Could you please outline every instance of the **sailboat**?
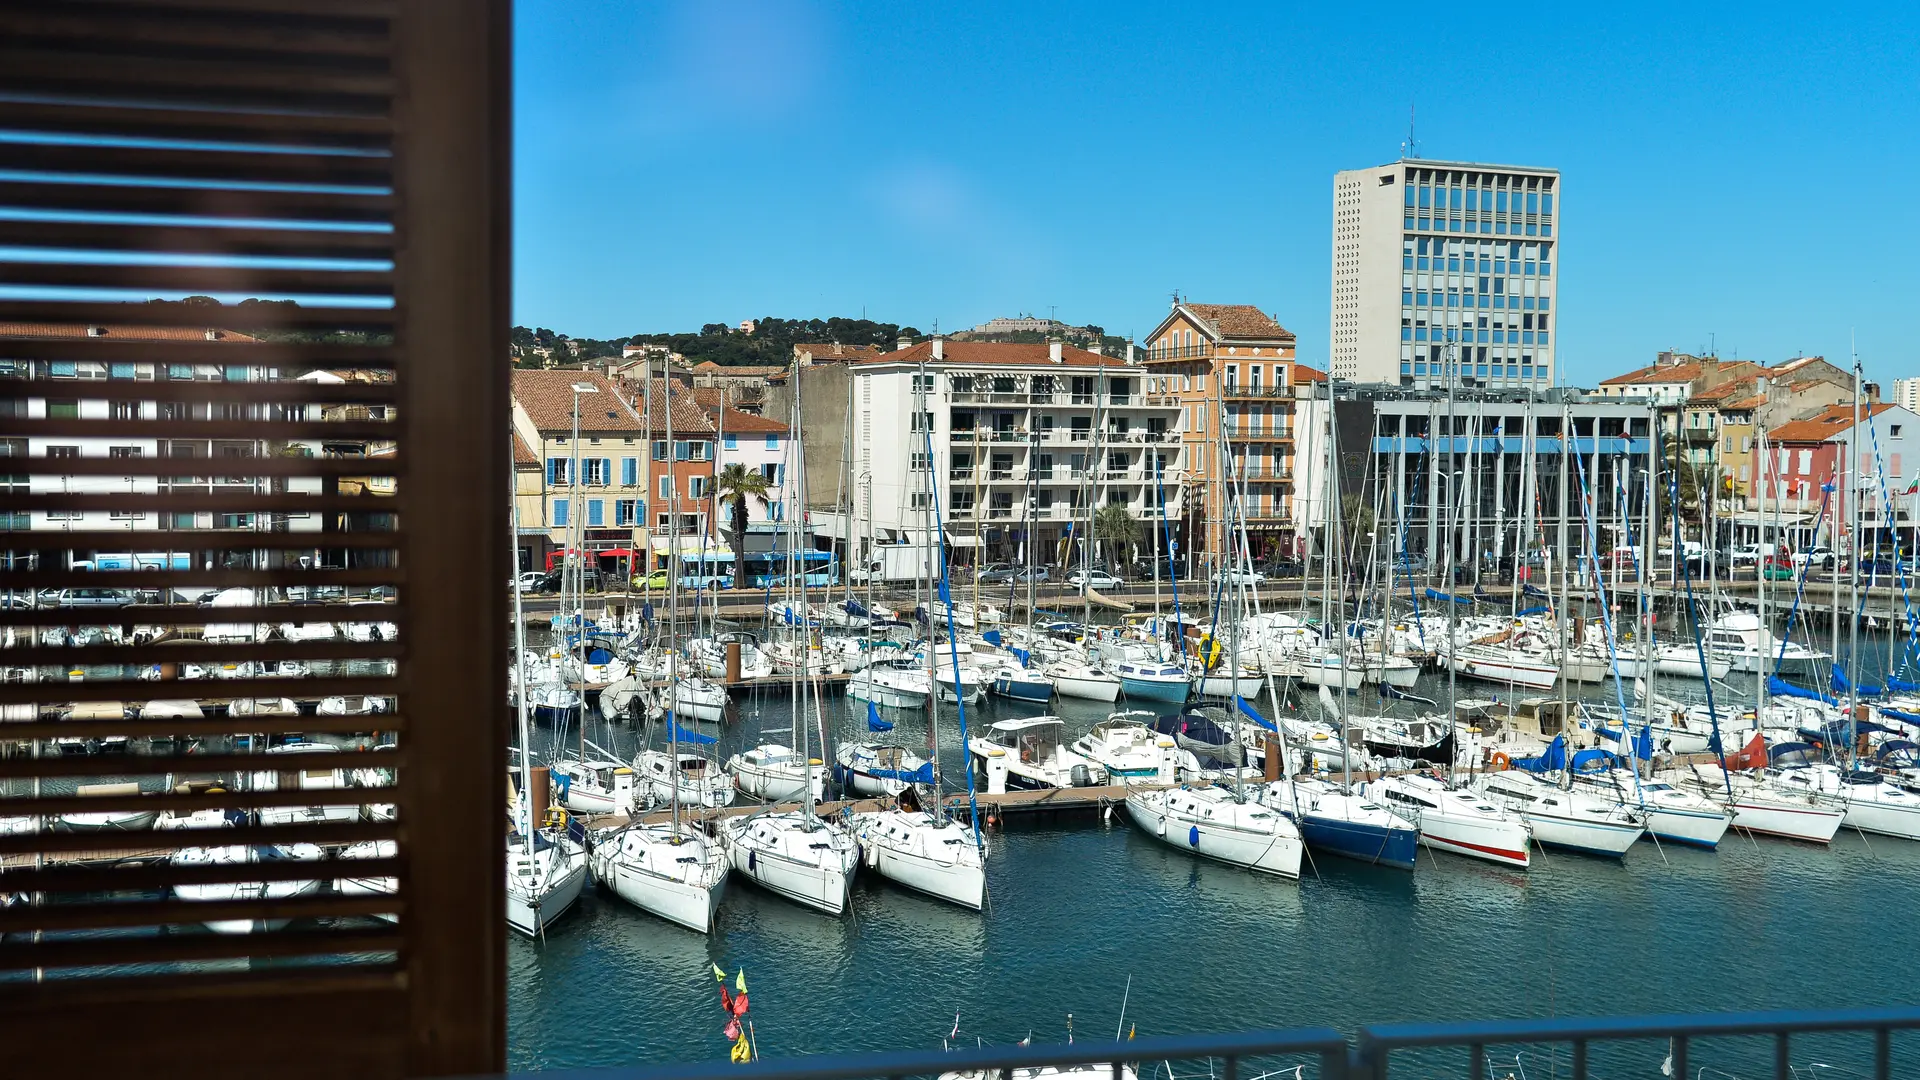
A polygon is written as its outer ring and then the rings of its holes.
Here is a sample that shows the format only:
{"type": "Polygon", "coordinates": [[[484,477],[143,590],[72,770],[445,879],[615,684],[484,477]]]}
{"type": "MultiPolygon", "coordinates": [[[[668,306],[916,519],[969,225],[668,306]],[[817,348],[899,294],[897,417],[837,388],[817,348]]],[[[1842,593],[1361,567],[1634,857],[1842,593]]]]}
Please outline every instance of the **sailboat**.
{"type": "MultiPolygon", "coordinates": [[[[506,854],[507,921],[512,930],[537,938],[575,904],[588,877],[588,857],[584,846],[562,829],[537,829],[531,782],[529,703],[523,694],[517,704],[520,769],[520,790],[514,802],[506,854]]],[[[515,662],[524,667],[527,655],[522,590],[516,574],[514,592],[515,662]]],[[[518,499],[514,500],[513,520],[516,536],[519,531],[518,499]]],[[[526,686],[524,669],[518,682],[526,686]]]]}
{"type": "MultiPolygon", "coordinates": [[[[836,916],[846,912],[851,885],[859,863],[859,846],[846,826],[819,818],[811,800],[792,811],[764,811],[723,819],[719,826],[719,838],[733,869],[764,888],[795,902],[836,916]]],[[[797,718],[804,714],[803,687],[809,687],[809,649],[795,649],[801,666],[791,679],[791,706],[797,718]]],[[[799,542],[797,517],[789,526],[786,589],[793,590],[800,579],[795,555],[799,542]]],[[[808,755],[809,724],[796,719],[800,757],[809,774],[806,787],[812,789],[813,758],[808,755]]],[[[787,505],[806,506],[806,472],[803,460],[787,473],[793,478],[795,496],[787,505]]],[[[805,626],[788,626],[789,638],[810,632],[805,626]]],[[[800,386],[796,381],[795,417],[804,415],[799,402],[800,386]]],[[[819,696],[812,697],[818,718],[819,696]]],[[[791,444],[800,449],[802,443],[796,437],[791,444]]]]}
{"type": "Polygon", "coordinates": [[[1478,777],[1474,787],[1489,802],[1520,815],[1537,843],[1587,854],[1619,858],[1624,856],[1645,831],[1644,818],[1632,809],[1574,786],[1564,787],[1528,771],[1511,769],[1485,773],[1478,777]]]}

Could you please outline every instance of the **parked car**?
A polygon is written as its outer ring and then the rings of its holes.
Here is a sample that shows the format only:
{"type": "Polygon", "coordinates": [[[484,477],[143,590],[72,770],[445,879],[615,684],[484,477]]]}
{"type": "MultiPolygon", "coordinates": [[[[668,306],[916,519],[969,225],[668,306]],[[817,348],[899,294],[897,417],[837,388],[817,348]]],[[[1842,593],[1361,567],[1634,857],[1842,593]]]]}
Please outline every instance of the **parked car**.
{"type": "Polygon", "coordinates": [[[1260,585],[1265,583],[1267,579],[1266,575],[1261,571],[1256,569],[1232,568],[1225,572],[1225,582],[1230,585],[1260,585]]]}
{"type": "Polygon", "coordinates": [[[1751,569],[1758,566],[1762,560],[1776,555],[1775,545],[1768,543],[1736,545],[1732,550],[1727,564],[1734,569],[1751,569]]]}
{"type": "Polygon", "coordinates": [[[60,591],[54,606],[62,608],[115,608],[129,606],[137,599],[131,590],[108,588],[69,588],[60,591]]]}
{"type": "Polygon", "coordinates": [[[1003,563],[993,563],[983,567],[977,575],[977,580],[982,584],[1005,583],[1012,580],[1019,568],[1003,563]]]}
{"type": "Polygon", "coordinates": [[[1803,551],[1794,553],[1791,557],[1791,565],[1796,568],[1806,566],[1826,570],[1834,570],[1838,564],[1837,553],[1831,548],[1824,545],[1816,545],[1803,551]]]}
{"type": "Polygon", "coordinates": [[[1023,568],[1013,572],[1008,581],[1015,584],[1044,583],[1049,579],[1049,569],[1043,566],[1023,568]]]}
{"type": "Polygon", "coordinates": [[[547,575],[544,571],[526,571],[519,574],[517,580],[519,588],[524,592],[535,591],[547,575]]]}
{"type": "Polygon", "coordinates": [[[1795,579],[1796,573],[1794,566],[1787,561],[1776,557],[1768,558],[1761,572],[1767,581],[1790,581],[1795,579]]]}
{"type": "Polygon", "coordinates": [[[1397,560],[1397,571],[1402,574],[1422,574],[1428,572],[1430,568],[1430,560],[1424,552],[1401,553],[1397,560]]]}
{"type": "Polygon", "coordinates": [[[1121,586],[1125,583],[1119,578],[1100,569],[1083,572],[1077,571],[1066,578],[1066,584],[1077,588],[1088,587],[1095,589],[1109,589],[1121,586]]]}
{"type": "Polygon", "coordinates": [[[669,581],[668,571],[661,569],[646,575],[636,575],[630,580],[633,588],[643,590],[663,590],[667,589],[669,581]]]}

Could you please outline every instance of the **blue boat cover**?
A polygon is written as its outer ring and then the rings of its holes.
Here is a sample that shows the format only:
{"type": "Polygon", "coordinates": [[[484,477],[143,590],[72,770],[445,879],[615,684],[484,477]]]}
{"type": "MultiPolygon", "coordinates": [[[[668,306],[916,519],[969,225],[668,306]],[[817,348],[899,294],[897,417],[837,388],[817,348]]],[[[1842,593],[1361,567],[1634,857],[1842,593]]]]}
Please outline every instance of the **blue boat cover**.
{"type": "Polygon", "coordinates": [[[1276,724],[1262,715],[1242,696],[1236,695],[1234,699],[1239,711],[1257,724],[1271,731],[1278,731],[1276,724]]]}
{"type": "Polygon", "coordinates": [[[1911,682],[1907,680],[1893,676],[1888,676],[1886,680],[1886,687],[1888,691],[1906,693],[1920,692],[1920,683],[1911,682]]]}
{"type": "Polygon", "coordinates": [[[930,785],[934,782],[933,766],[930,761],[913,770],[881,769],[864,770],[868,775],[881,780],[897,780],[909,783],[930,785]]]}
{"type": "Polygon", "coordinates": [[[1550,600],[1550,595],[1545,591],[1529,583],[1530,584],[1523,584],[1523,595],[1534,598],[1545,600],[1550,600]]]}
{"type": "Polygon", "coordinates": [[[1535,773],[1542,773],[1566,768],[1567,763],[1566,746],[1564,736],[1557,735],[1542,754],[1536,757],[1511,759],[1511,767],[1535,773]]]}
{"type": "MultiPolygon", "coordinates": [[[[1030,666],[1030,659],[1031,655],[1029,650],[1018,648],[1013,648],[1009,651],[1019,662],[1022,667],[1030,666]]],[[[998,633],[993,630],[988,633],[998,633]]]]}
{"type": "Polygon", "coordinates": [[[668,734],[679,741],[699,745],[707,745],[717,743],[717,738],[684,728],[678,724],[670,712],[666,721],[668,734]]]}
{"type": "Polygon", "coordinates": [[[1551,609],[1548,606],[1540,605],[1526,608],[1515,612],[1516,616],[1525,616],[1549,613],[1551,609]]]}
{"type": "Polygon", "coordinates": [[[1603,771],[1620,765],[1621,761],[1617,754],[1608,750],[1596,748],[1575,752],[1571,762],[1572,771],[1578,772],[1603,771]]]}
{"type": "Polygon", "coordinates": [[[875,704],[869,700],[867,723],[870,731],[877,732],[891,731],[895,727],[892,722],[882,719],[875,704]]]}
{"type": "MultiPolygon", "coordinates": [[[[1650,760],[1653,756],[1653,744],[1650,730],[1644,727],[1632,739],[1634,755],[1642,759],[1650,760]]],[[[1597,726],[1596,733],[1601,737],[1619,744],[1622,740],[1622,733],[1597,726]]]]}
{"type": "Polygon", "coordinates": [[[1833,705],[1841,704],[1837,699],[1814,690],[1793,685],[1776,675],[1769,677],[1767,685],[1769,693],[1775,696],[1817,700],[1833,705]]]}
{"type": "MultiPolygon", "coordinates": [[[[1836,662],[1833,667],[1830,678],[1830,689],[1836,694],[1842,694],[1848,692],[1851,683],[1842,665],[1836,662]]],[[[1864,684],[1853,688],[1855,693],[1862,696],[1880,696],[1885,692],[1882,688],[1864,684]]]]}
{"type": "Polygon", "coordinates": [[[1452,602],[1458,604],[1473,604],[1473,597],[1452,596],[1429,586],[1425,591],[1426,596],[1431,600],[1438,602],[1452,602]]]}
{"type": "Polygon", "coordinates": [[[1879,710],[1883,715],[1892,717],[1896,719],[1920,724],[1920,715],[1891,708],[1883,707],[1879,710]]]}
{"type": "Polygon", "coordinates": [[[982,635],[982,639],[992,645],[999,646],[1002,644],[1002,638],[1001,631],[997,629],[991,629],[986,631],[982,635]]]}

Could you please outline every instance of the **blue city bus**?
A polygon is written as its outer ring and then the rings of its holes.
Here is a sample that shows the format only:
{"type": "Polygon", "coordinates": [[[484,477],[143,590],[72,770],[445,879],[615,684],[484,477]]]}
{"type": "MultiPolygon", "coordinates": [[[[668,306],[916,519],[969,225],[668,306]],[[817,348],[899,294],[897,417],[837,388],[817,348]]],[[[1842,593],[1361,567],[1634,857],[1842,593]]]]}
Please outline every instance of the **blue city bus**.
{"type": "Polygon", "coordinates": [[[745,559],[745,570],[752,585],[757,588],[774,588],[786,584],[791,562],[797,564],[795,571],[804,587],[823,587],[837,584],[839,567],[831,552],[810,549],[791,552],[777,551],[749,553],[745,559]]]}

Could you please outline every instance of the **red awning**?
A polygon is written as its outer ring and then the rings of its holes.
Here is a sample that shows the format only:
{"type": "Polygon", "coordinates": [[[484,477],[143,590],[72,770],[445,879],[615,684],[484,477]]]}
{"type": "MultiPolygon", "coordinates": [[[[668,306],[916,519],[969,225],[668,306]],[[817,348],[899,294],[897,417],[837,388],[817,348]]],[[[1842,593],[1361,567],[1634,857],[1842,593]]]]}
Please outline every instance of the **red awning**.
{"type": "Polygon", "coordinates": [[[629,548],[612,548],[593,552],[594,555],[602,557],[625,557],[629,558],[633,557],[635,553],[629,548]]]}

